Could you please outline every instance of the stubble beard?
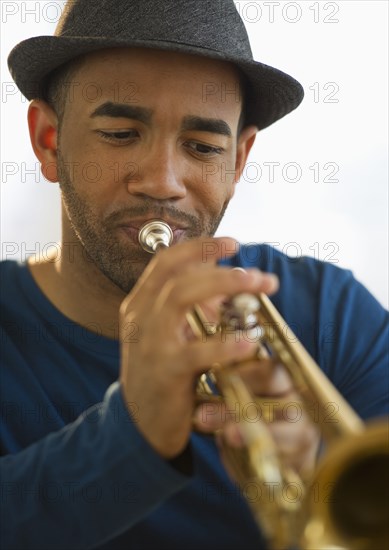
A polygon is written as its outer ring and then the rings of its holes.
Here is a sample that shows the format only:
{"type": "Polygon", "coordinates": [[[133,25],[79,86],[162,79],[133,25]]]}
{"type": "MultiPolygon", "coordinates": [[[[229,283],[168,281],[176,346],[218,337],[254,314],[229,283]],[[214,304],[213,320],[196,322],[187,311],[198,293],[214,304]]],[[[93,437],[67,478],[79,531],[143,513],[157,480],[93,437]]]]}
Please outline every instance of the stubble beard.
{"type": "Polygon", "coordinates": [[[102,274],[125,293],[129,293],[149,262],[152,256],[133,243],[124,243],[118,236],[118,227],[115,223],[125,215],[127,219],[153,215],[157,218],[169,217],[184,224],[190,228],[185,232],[185,240],[203,236],[214,236],[229,203],[225,203],[218,217],[210,215],[208,220],[201,214],[194,215],[182,212],[167,201],[158,201],[145,197],[136,206],[122,207],[111,212],[104,218],[100,219],[86,200],[77,193],[66,164],[58,147],[57,156],[60,188],[63,202],[67,216],[74,233],[83,249],[83,258],[93,263],[102,274]]]}

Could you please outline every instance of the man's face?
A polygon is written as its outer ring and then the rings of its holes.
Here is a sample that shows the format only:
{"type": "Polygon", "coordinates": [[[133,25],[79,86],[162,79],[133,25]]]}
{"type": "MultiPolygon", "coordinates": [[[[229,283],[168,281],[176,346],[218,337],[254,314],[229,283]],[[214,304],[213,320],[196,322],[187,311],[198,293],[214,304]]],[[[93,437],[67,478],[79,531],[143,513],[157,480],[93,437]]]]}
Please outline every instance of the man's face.
{"type": "Polygon", "coordinates": [[[90,258],[105,275],[125,292],[129,291],[150,259],[150,255],[142,251],[137,241],[138,228],[147,220],[158,218],[168,221],[174,232],[174,243],[195,237],[213,235],[219,224],[234,190],[237,147],[237,129],[241,108],[239,78],[237,72],[228,64],[186,55],[144,50],[121,49],[103,51],[86,57],[87,61],[77,73],[69,91],[59,139],[58,158],[60,183],[66,215],[64,222],[64,238],[70,240],[76,236],[90,258]]]}

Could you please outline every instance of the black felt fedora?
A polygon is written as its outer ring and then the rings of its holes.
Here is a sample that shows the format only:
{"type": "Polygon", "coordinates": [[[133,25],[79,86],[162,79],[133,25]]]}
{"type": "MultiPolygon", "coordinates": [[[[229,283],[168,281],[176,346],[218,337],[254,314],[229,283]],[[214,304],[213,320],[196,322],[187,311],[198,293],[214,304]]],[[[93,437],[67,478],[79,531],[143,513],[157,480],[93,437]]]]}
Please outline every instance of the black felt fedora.
{"type": "Polygon", "coordinates": [[[179,52],[232,62],[246,75],[246,124],[256,124],[261,130],[295,109],[301,102],[304,94],[302,86],[290,76],[270,66],[254,61],[246,29],[232,0],[68,0],[54,35],[31,38],[20,43],[11,51],[8,60],[10,71],[21,92],[29,99],[44,98],[45,86],[52,70],[78,56],[101,49],[116,47],[138,47],[179,52]]]}

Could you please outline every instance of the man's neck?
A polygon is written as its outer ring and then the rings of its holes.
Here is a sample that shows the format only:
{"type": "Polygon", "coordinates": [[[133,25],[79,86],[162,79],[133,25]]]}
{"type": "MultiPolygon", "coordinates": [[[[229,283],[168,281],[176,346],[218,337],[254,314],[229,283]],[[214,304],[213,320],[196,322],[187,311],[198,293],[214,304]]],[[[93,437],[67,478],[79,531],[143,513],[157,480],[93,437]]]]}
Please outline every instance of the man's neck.
{"type": "Polygon", "coordinates": [[[67,243],[63,242],[60,249],[62,253],[40,260],[29,260],[29,269],[35,281],[45,295],[56,308],[68,318],[91,331],[112,339],[118,339],[119,317],[119,307],[126,294],[105,277],[92,261],[86,257],[85,252],[79,242],[67,243]]]}

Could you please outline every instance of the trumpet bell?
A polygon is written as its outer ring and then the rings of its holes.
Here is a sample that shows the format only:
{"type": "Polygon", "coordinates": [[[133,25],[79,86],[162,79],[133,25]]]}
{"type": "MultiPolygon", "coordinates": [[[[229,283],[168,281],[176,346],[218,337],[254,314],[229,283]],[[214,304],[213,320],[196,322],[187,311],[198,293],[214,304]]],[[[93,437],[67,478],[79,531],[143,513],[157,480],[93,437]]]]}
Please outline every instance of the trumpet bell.
{"type": "Polygon", "coordinates": [[[360,550],[383,550],[388,548],[389,534],[389,436],[388,423],[384,420],[367,424],[363,433],[347,437],[329,448],[324,459],[320,463],[308,490],[305,515],[309,518],[304,531],[302,545],[304,549],[326,550],[331,549],[360,550]]]}

